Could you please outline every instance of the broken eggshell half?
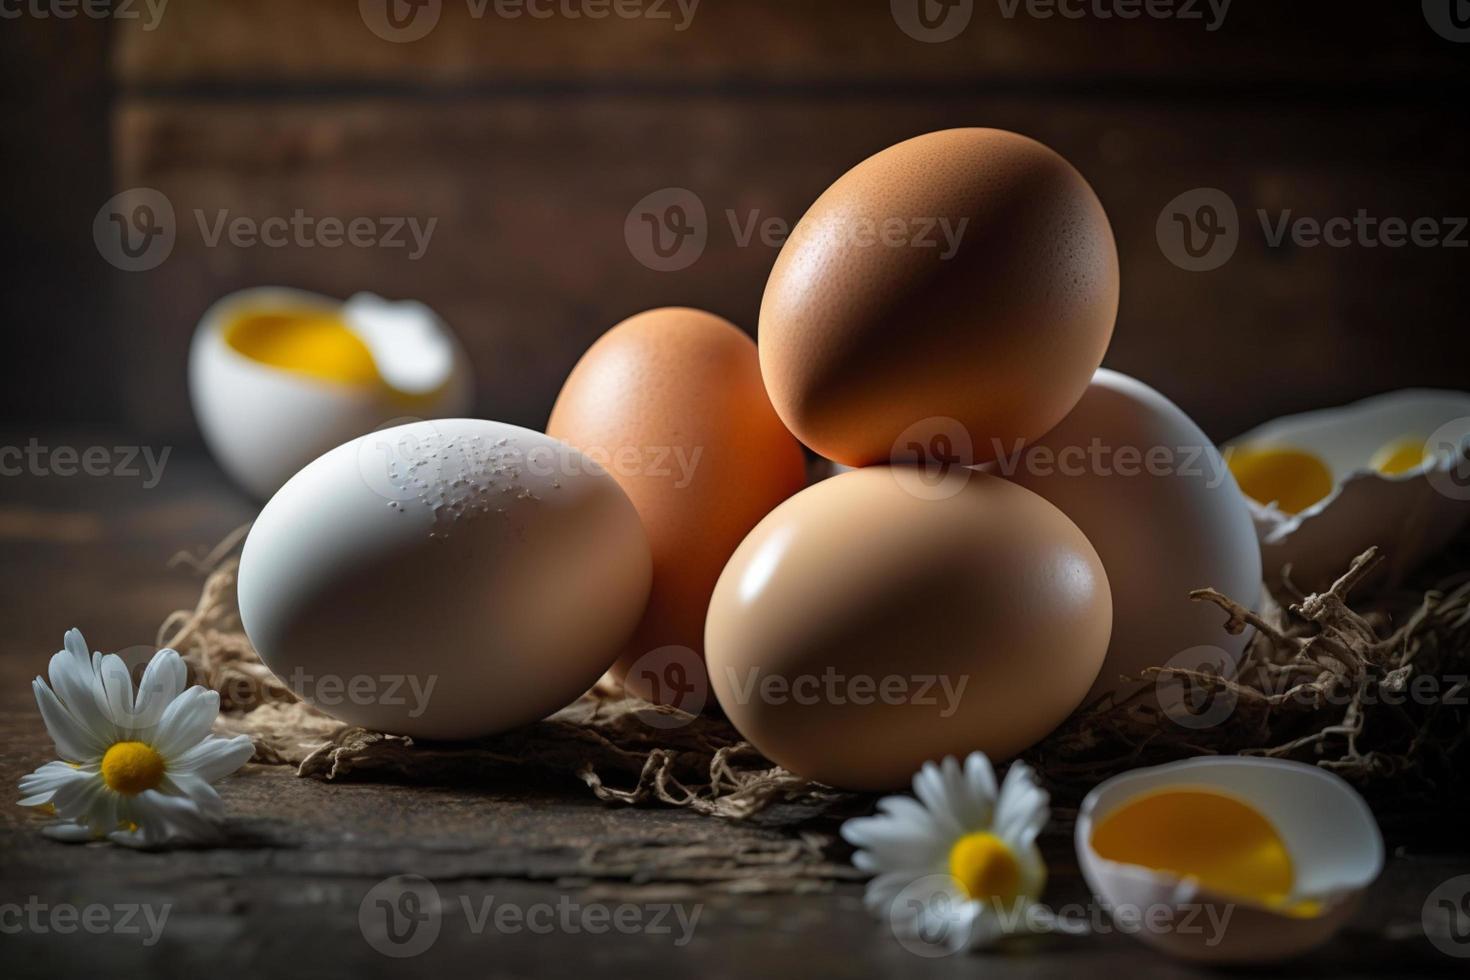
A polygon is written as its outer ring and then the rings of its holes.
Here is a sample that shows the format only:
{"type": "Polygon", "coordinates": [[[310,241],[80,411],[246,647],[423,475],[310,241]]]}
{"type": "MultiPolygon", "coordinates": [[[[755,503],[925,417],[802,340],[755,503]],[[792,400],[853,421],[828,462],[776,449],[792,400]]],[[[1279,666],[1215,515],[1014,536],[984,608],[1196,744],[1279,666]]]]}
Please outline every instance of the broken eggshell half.
{"type": "Polygon", "coordinates": [[[1227,460],[1246,494],[1261,544],[1266,577],[1274,582],[1288,565],[1290,581],[1301,590],[1322,591],[1360,554],[1375,545],[1383,552],[1387,576],[1378,583],[1391,586],[1450,542],[1470,518],[1470,393],[1414,388],[1371,398],[1345,406],[1284,417],[1255,428],[1225,445],[1227,460]]]}
{"type": "Polygon", "coordinates": [[[191,399],[199,426],[214,457],[233,480],[259,499],[267,499],[308,463],[334,447],[395,421],[468,415],[473,399],[472,377],[466,353],[443,320],[421,302],[392,302],[364,292],[346,301],[296,289],[261,287],[235,292],[214,303],[201,319],[191,346],[188,374],[191,399]]]}
{"type": "Polygon", "coordinates": [[[1251,757],[1209,757],[1131,771],[1102,782],[1084,800],[1076,822],[1075,841],[1079,864],[1087,884],[1119,926],[1157,949],[1184,959],[1218,964],[1271,962],[1303,953],[1327,941],[1351,918],[1361,896],[1383,869],[1384,851],[1381,834],[1366,803],[1342,778],[1317,767],[1290,761],[1251,757]],[[1185,802],[1171,810],[1171,793],[1185,802]],[[1249,895],[1253,878],[1261,891],[1249,895]]]}

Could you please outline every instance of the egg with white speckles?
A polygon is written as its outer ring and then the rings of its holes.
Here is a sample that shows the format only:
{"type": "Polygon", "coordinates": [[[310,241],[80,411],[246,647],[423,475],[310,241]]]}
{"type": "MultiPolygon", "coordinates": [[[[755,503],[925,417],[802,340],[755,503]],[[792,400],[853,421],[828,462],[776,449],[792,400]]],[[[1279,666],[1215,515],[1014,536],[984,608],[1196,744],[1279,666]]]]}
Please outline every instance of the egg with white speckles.
{"type": "Polygon", "coordinates": [[[262,510],[244,546],[239,569],[239,604],[244,628],[263,661],[301,697],[339,720],[377,730],[431,739],[461,739],[497,733],[542,718],[578,698],[609,667],[643,615],[652,576],[649,546],[637,513],[617,483],[596,462],[565,443],[524,428],[483,420],[453,419],[396,426],[349,441],[310,463],[283,486],[262,510]]]}

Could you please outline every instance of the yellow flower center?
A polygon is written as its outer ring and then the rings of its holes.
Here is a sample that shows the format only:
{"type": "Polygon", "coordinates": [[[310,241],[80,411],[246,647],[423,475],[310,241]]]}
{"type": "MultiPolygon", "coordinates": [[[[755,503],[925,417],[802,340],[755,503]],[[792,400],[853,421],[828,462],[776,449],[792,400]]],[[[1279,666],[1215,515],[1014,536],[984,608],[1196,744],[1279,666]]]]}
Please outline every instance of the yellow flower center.
{"type": "Polygon", "coordinates": [[[1008,845],[993,834],[986,832],[976,832],[962,837],[954,845],[949,854],[949,871],[971,900],[1004,904],[1012,902],[1019,895],[1021,874],[1019,863],[1008,845]]]}
{"type": "Polygon", "coordinates": [[[139,741],[117,742],[106,751],[101,763],[101,773],[104,783],[115,792],[130,796],[155,788],[161,783],[165,770],[164,759],[150,746],[139,741]]]}

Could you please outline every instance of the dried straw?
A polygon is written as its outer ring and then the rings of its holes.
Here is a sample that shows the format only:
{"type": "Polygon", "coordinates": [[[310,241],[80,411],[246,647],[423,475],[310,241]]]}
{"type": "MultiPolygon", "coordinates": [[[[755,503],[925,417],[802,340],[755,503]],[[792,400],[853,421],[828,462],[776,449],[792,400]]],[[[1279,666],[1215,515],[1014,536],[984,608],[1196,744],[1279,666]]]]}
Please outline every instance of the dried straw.
{"type": "MultiPolygon", "coordinates": [[[[1470,546],[1462,544],[1421,575],[1421,588],[1369,597],[1352,595],[1379,560],[1376,549],[1365,552],[1327,592],[1311,595],[1273,595],[1258,614],[1212,589],[1196,590],[1191,597],[1220,606],[1226,631],[1256,630],[1245,657],[1233,676],[1195,665],[1151,668],[1130,695],[1087,706],[1027,755],[1064,806],[1105,777],[1128,769],[1199,755],[1238,753],[1309,761],[1344,776],[1385,805],[1470,800],[1467,689],[1470,672],[1470,546]]],[[[778,803],[815,813],[852,798],[770,764],[723,719],[654,706],[601,685],[552,717],[523,729],[470,743],[431,744],[342,724],[298,700],[259,660],[240,626],[235,587],[241,529],[205,557],[179,556],[205,576],[197,606],[170,614],[159,630],[159,644],[180,650],[199,681],[221,693],[220,731],[253,736],[257,762],[295,766],[300,775],[318,779],[441,780],[447,776],[519,770],[528,776],[578,778],[602,801],[626,804],[663,804],[730,819],[752,819],[778,803]]]]}

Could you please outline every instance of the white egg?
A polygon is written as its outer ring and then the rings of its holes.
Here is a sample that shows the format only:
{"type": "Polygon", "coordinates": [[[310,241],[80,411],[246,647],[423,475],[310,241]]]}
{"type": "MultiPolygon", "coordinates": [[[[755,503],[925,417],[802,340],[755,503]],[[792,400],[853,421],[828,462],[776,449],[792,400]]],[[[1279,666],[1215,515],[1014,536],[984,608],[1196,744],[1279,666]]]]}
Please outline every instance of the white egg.
{"type": "Polygon", "coordinates": [[[1470,394],[1455,391],[1405,390],[1334,408],[1281,418],[1258,427],[1229,442],[1230,460],[1248,494],[1269,575],[1276,578],[1290,565],[1290,580],[1300,589],[1321,591],[1346,570],[1354,557],[1376,545],[1385,557],[1382,581],[1392,585],[1450,542],[1470,518],[1470,394]]]}
{"type": "Polygon", "coordinates": [[[1113,631],[1107,658],[1087,699],[1121,689],[1120,675],[1138,676],[1144,669],[1173,663],[1197,668],[1206,662],[1226,669],[1238,661],[1249,635],[1230,635],[1223,627],[1226,615],[1215,605],[1190,600],[1189,591],[1211,586],[1252,607],[1261,593],[1261,560],[1246,501],[1212,442],[1184,412],[1154,389],[1120,373],[1099,369],[1079,403],[1060,424],[1020,454],[1011,446],[990,468],[1047,499],[1079,526],[1100,556],[1113,591],[1113,631]]]}
{"type": "Polygon", "coordinates": [[[328,449],[397,419],[465,415],[472,403],[472,379],[466,356],[447,326],[428,307],[416,302],[391,302],[364,293],[345,302],[298,290],[267,287],[239,291],[220,300],[207,311],[196,330],[190,353],[189,384],[195,414],[207,444],[227,474],[261,500],[270,496],[296,471],[328,449]]]}
{"type": "Polygon", "coordinates": [[[1328,940],[1352,915],[1362,894],[1383,869],[1384,850],[1380,832],[1366,803],[1345,781],[1324,769],[1295,762],[1249,757],[1211,757],[1131,771],[1101,783],[1084,800],[1076,822],[1075,843],[1082,875],[1117,923],[1151,945],[1181,958],[1216,963],[1267,962],[1299,954],[1328,940]]]}
{"type": "Polygon", "coordinates": [[[457,419],[397,426],[350,441],[308,464],[266,504],[244,545],[237,582],[243,627],[264,662],[300,696],[341,720],[372,729],[427,738],[457,739],[491,734],[542,718],[578,698],[610,666],[643,614],[650,586],[651,553],[636,511],[612,477],[580,451],[542,434],[502,423],[457,419]]]}

